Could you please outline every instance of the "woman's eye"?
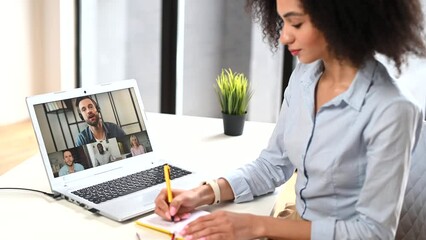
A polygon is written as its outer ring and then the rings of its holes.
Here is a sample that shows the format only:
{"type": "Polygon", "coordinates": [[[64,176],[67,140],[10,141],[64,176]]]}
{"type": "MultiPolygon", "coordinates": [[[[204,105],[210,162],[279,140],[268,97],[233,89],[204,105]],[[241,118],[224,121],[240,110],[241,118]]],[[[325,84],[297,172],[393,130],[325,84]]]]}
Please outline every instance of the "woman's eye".
{"type": "Polygon", "coordinates": [[[300,24],[296,24],[292,25],[294,28],[299,29],[301,27],[302,23],[298,23],[300,24]]]}

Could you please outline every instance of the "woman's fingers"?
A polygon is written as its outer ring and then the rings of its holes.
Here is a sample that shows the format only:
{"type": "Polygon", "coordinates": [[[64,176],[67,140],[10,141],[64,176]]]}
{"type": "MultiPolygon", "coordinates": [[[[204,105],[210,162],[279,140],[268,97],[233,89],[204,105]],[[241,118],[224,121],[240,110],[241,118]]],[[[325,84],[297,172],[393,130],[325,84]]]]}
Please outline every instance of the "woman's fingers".
{"type": "Polygon", "coordinates": [[[170,219],[169,208],[169,207],[165,199],[166,199],[166,189],[162,189],[158,195],[155,200],[155,213],[160,216],[166,219],[170,219]]]}

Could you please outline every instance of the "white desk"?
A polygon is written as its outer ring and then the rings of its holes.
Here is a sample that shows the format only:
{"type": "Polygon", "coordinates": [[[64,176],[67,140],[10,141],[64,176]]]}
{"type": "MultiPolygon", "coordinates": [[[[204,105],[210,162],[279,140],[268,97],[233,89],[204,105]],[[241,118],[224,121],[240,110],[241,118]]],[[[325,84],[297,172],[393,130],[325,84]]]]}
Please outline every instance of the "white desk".
{"type": "MultiPolygon", "coordinates": [[[[254,160],[266,145],[275,125],[269,123],[247,122],[242,136],[236,137],[230,137],[223,134],[222,119],[170,115],[150,113],[148,117],[151,138],[155,152],[159,151],[161,157],[178,161],[186,161],[194,166],[194,170],[205,172],[208,177],[216,175],[240,166],[244,163],[254,160]]],[[[0,239],[44,239],[86,239],[115,240],[136,239],[135,231],[141,233],[142,239],[168,239],[166,235],[138,227],[131,221],[124,223],[119,223],[101,216],[97,216],[84,209],[64,200],[55,200],[42,194],[25,191],[18,191],[0,190],[0,239]]],[[[19,187],[30,188],[50,192],[49,187],[40,156],[36,155],[11,170],[0,177],[0,187],[19,187]]],[[[213,211],[218,208],[238,212],[248,212],[263,215],[269,215],[274,204],[277,193],[258,198],[253,202],[241,204],[228,203],[209,208],[213,211]]]]}

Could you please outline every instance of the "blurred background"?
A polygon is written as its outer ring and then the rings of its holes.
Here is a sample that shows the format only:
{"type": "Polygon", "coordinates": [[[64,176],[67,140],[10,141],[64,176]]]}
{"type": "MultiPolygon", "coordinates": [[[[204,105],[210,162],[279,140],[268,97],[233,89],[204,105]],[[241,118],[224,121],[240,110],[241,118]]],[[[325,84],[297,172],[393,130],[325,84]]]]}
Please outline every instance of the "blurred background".
{"type": "MultiPolygon", "coordinates": [[[[268,122],[275,122],[281,103],[283,90],[287,83],[294,61],[281,46],[273,52],[263,38],[258,24],[253,22],[245,8],[245,0],[165,0],[159,1],[135,0],[0,0],[0,27],[3,32],[0,42],[0,75],[3,86],[0,90],[1,126],[28,120],[25,97],[31,95],[132,78],[138,81],[143,100],[147,111],[213,117],[221,117],[220,110],[213,87],[214,81],[222,68],[229,68],[247,75],[254,89],[254,95],[250,103],[248,120],[268,122]]],[[[410,59],[411,64],[398,79],[401,84],[410,89],[423,106],[425,102],[426,61],[418,59],[410,59]]],[[[395,72],[385,59],[381,58],[395,76],[395,72]]]]}

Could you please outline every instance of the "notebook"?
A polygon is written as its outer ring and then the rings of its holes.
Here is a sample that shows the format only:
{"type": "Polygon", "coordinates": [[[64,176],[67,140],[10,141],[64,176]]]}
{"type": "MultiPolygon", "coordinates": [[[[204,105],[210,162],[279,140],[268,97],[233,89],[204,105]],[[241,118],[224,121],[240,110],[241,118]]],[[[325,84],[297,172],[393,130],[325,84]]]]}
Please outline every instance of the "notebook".
{"type": "Polygon", "coordinates": [[[185,239],[179,234],[186,225],[200,217],[211,213],[201,210],[194,210],[188,218],[178,222],[173,222],[163,219],[159,215],[155,214],[148,215],[138,219],[135,223],[139,226],[143,227],[166,234],[170,235],[175,234],[176,240],[185,239]]]}
{"type": "Polygon", "coordinates": [[[177,163],[160,159],[156,153],[137,82],[131,79],[101,85],[27,97],[26,101],[44,165],[50,185],[52,191],[59,194],[65,199],[78,205],[90,211],[120,222],[133,218],[153,210],[155,206],[154,201],[160,190],[165,187],[163,171],[163,165],[167,163],[171,166],[172,187],[187,189],[197,186],[201,182],[200,175],[190,170],[190,166],[182,166],[177,163]]]}

